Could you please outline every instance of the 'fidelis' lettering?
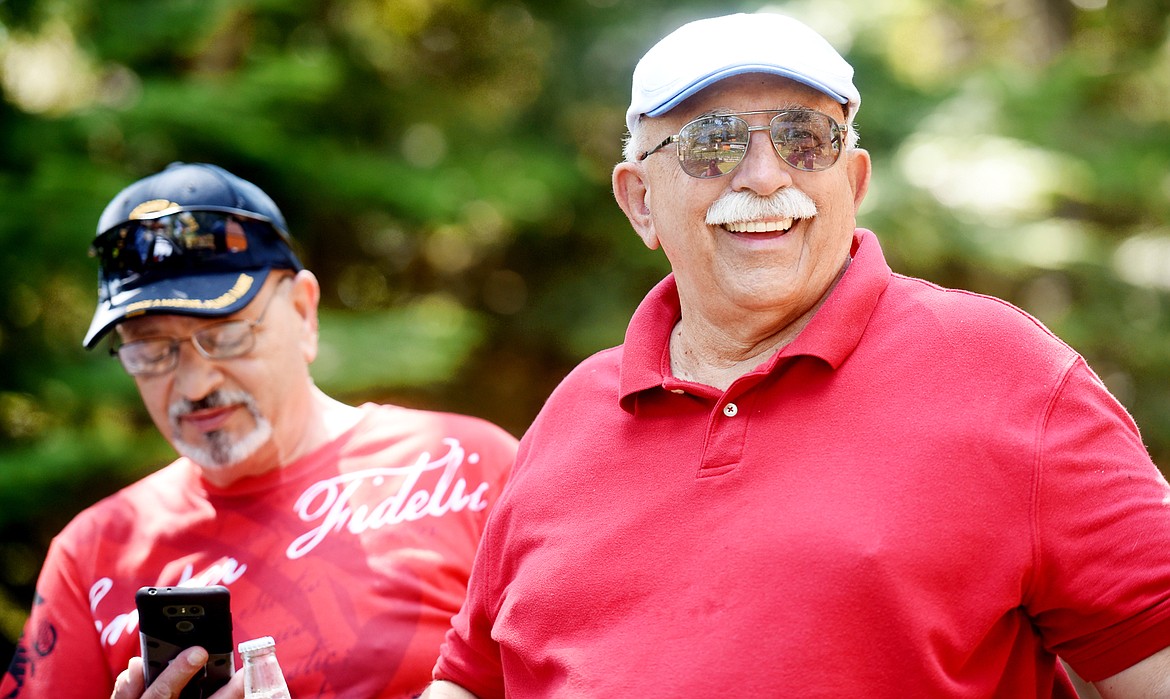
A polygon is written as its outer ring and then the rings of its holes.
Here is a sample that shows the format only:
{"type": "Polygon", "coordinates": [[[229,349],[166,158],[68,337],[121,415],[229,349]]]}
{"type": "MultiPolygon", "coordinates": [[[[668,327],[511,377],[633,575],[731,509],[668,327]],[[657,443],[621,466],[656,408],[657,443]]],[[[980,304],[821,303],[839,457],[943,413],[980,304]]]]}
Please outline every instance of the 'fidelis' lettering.
{"type": "Polygon", "coordinates": [[[448,438],[443,441],[449,448],[446,454],[433,459],[425,451],[414,463],[400,467],[375,468],[342,475],[316,483],[305,490],[294,505],[295,512],[302,521],[317,525],[292,541],[285,553],[289,559],[298,559],[313,550],[331,533],[340,531],[343,527],[353,534],[430,516],[441,517],[449,512],[459,512],[466,509],[477,512],[487,508],[485,496],[489,483],[482,482],[469,491],[468,482],[458,473],[463,464],[478,462],[478,454],[467,455],[457,439],[448,438]],[[352,504],[364,486],[381,486],[388,479],[400,480],[395,493],[374,505],[352,504]],[[416,487],[423,475],[435,471],[441,471],[432,489],[416,487]]]}

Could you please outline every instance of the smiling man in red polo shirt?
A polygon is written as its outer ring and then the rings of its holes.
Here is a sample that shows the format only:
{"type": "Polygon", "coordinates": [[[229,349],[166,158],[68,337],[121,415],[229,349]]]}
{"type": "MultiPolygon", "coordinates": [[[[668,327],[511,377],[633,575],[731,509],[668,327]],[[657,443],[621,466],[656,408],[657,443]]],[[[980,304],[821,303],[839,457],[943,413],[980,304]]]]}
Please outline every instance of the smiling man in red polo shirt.
{"type": "Polygon", "coordinates": [[[634,71],[626,160],[615,167],[613,185],[618,203],[647,247],[663,249],[673,269],[635,311],[623,345],[588,358],[562,382],[522,441],[513,479],[489,521],[462,610],[438,660],[430,697],[878,697],[1075,697],[1058,655],[1109,697],[1165,696],[1170,619],[1170,489],[1143,447],[1136,425],[1077,353],[1028,315],[1005,302],[891,273],[875,234],[856,227],[855,216],[869,185],[871,165],[852,124],[861,102],[850,65],[817,33],[786,16],[730,15],[685,25],[650,49],[634,71]]]}

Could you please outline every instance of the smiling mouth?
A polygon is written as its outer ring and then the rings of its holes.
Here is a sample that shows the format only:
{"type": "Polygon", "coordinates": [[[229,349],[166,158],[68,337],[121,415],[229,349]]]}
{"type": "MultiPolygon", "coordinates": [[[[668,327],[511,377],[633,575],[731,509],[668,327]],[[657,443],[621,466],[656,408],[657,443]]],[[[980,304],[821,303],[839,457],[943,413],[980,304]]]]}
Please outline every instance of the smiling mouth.
{"type": "Polygon", "coordinates": [[[767,221],[741,221],[726,223],[723,227],[730,232],[737,233],[778,233],[787,232],[793,225],[795,219],[789,218],[788,219],[767,221]]]}

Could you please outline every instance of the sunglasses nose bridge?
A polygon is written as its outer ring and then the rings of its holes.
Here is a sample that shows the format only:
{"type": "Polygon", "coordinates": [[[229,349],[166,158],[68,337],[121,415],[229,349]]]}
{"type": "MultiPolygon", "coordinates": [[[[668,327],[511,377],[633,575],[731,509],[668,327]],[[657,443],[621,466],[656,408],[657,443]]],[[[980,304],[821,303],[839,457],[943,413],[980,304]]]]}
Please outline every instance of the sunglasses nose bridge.
{"type": "Polygon", "coordinates": [[[750,155],[753,145],[752,141],[754,132],[765,132],[767,139],[771,146],[771,151],[770,156],[778,158],[779,161],[792,165],[785,156],[781,148],[781,143],[777,142],[773,129],[775,118],[765,125],[753,126],[748,125],[746,128],[746,143],[739,163],[737,163],[737,167],[743,163],[750,155]]]}
{"type": "MultiPolygon", "coordinates": [[[[771,133],[772,129],[771,124],[767,125],[755,126],[748,126],[746,130],[747,132],[747,148],[750,148],[753,134],[757,132],[768,132],[768,139],[775,144],[774,140],[771,133]]],[[[746,148],[745,150],[745,158],[746,156],[746,148]]]]}

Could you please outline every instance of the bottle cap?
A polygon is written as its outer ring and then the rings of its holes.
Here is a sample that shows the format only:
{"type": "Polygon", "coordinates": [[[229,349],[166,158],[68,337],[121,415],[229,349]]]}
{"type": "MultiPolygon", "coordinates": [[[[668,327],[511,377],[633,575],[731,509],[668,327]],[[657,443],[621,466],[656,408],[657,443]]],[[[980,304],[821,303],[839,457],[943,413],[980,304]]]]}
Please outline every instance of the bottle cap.
{"type": "Polygon", "coordinates": [[[275,642],[272,636],[265,636],[258,638],[241,642],[238,646],[238,652],[242,655],[253,653],[262,649],[274,647],[275,642]]]}

